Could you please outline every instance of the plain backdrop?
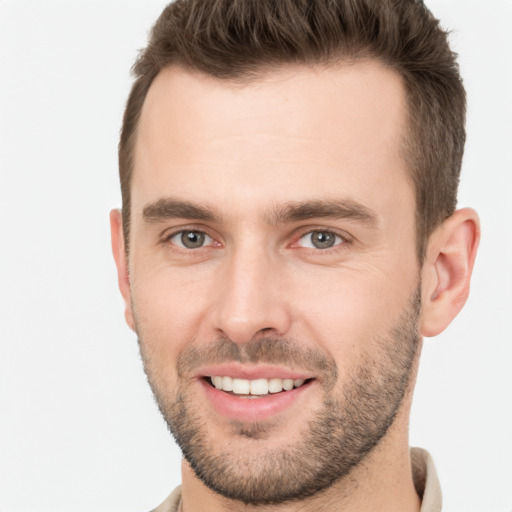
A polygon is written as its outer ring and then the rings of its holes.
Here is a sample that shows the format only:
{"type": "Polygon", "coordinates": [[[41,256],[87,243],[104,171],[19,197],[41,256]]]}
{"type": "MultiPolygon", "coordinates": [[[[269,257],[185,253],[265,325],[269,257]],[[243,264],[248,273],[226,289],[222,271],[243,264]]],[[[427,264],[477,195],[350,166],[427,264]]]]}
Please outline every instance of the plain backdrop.
{"type": "MultiPolygon", "coordinates": [[[[0,510],[4,512],[45,511],[58,512],[145,512],[158,504],[179,482],[180,455],[158,413],[144,377],[134,334],[126,327],[110,249],[108,211],[120,205],[116,148],[123,108],[131,82],[129,68],[165,2],[156,0],[78,1],[0,0],[0,510]]],[[[468,94],[468,134],[459,205],[476,207],[482,217],[483,235],[469,303],[443,335],[426,340],[411,421],[411,444],[427,448],[435,459],[444,493],[445,512],[512,512],[512,352],[510,328],[512,313],[512,99],[512,0],[432,0],[426,2],[451,32],[452,47],[458,52],[468,94]]]]}

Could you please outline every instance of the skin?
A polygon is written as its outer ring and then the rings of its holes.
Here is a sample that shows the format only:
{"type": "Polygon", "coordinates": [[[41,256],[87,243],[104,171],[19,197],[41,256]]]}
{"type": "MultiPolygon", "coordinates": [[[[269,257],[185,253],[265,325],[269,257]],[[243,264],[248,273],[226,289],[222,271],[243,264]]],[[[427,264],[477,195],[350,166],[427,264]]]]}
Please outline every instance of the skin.
{"type": "MultiPolygon", "coordinates": [[[[151,378],[163,393],[172,394],[182,383],[176,370],[179,357],[192,347],[201,350],[223,337],[239,345],[253,344],[266,335],[292,339],[302,349],[320,352],[335,363],[339,374],[333,390],[342,393],[348,377],[362,367],[364,354],[383,353],[378,341],[394,328],[418,286],[423,305],[417,327],[421,335],[432,336],[442,331],[464,305],[479,237],[478,217],[471,209],[458,210],[430,238],[425,261],[421,269],[416,258],[414,193],[401,152],[406,117],[404,89],[399,75],[373,61],[324,68],[284,67],[243,87],[173,67],[160,72],[151,87],[142,112],[135,155],[129,257],[125,252],[119,211],[111,212],[112,240],[129,327],[136,330],[151,378]],[[288,204],[310,202],[342,202],[352,214],[330,218],[319,214],[290,219],[274,215],[288,204]],[[208,208],[216,217],[197,219],[182,207],[178,217],[164,215],[157,208],[148,216],[148,206],[168,199],[208,208]],[[179,247],[180,236],[170,236],[184,229],[197,230],[208,234],[206,246],[192,250],[179,247]],[[337,233],[336,245],[328,250],[313,248],[308,234],[315,230],[337,233]],[[368,215],[368,219],[354,214],[354,205],[368,215]]],[[[416,358],[404,399],[391,427],[373,450],[344,478],[325,491],[306,500],[262,507],[265,511],[393,510],[418,511],[421,505],[412,481],[408,447],[408,420],[417,362],[416,358]]],[[[185,381],[189,401],[207,426],[213,450],[233,449],[256,461],[259,451],[299,443],[306,424],[314,418],[323,395],[320,379],[297,401],[266,424],[270,435],[257,443],[228,429],[229,420],[214,411],[206,399],[196,378],[185,381]]],[[[224,498],[207,488],[184,459],[182,469],[184,512],[259,509],[224,498]]]]}

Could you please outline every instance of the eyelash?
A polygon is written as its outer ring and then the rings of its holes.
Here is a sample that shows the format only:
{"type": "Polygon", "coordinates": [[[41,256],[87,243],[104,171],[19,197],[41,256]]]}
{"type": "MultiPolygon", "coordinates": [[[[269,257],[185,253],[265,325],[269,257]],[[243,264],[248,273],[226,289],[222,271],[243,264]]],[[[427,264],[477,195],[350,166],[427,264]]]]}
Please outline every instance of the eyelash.
{"type": "MultiPolygon", "coordinates": [[[[329,254],[334,251],[340,250],[340,246],[348,245],[352,243],[352,239],[344,232],[340,232],[331,228],[327,229],[323,228],[309,228],[306,230],[301,231],[299,235],[293,238],[296,240],[289,245],[292,247],[301,247],[305,250],[314,252],[316,254],[329,254]],[[331,247],[322,248],[306,247],[298,245],[299,241],[303,238],[314,233],[321,233],[327,235],[333,236],[341,240],[331,247]]],[[[185,227],[164,236],[161,243],[171,245],[175,249],[188,252],[197,252],[212,246],[220,247],[223,244],[216,242],[215,238],[202,228],[189,227],[185,227]],[[196,233],[204,236],[212,241],[206,245],[203,245],[196,248],[188,248],[172,242],[172,239],[187,232],[192,233],[196,233]]]]}
{"type": "Polygon", "coordinates": [[[180,229],[169,234],[166,234],[162,240],[162,243],[171,245],[179,250],[190,252],[196,252],[212,245],[220,245],[209,233],[202,228],[190,227],[185,227],[180,229]],[[211,240],[211,241],[208,245],[204,245],[196,248],[188,248],[177,244],[172,242],[172,239],[187,232],[190,233],[196,233],[204,236],[211,240]]]}
{"type": "Polygon", "coordinates": [[[311,237],[315,233],[320,233],[326,235],[335,237],[335,242],[333,246],[324,248],[299,246],[306,250],[313,251],[317,254],[324,254],[326,255],[338,250],[340,250],[343,245],[350,243],[349,237],[345,234],[332,229],[318,228],[313,229],[309,229],[306,231],[301,232],[300,236],[296,240],[292,245],[293,246],[297,245],[300,240],[308,236],[311,237]],[[338,242],[336,239],[340,239],[338,242]]]}

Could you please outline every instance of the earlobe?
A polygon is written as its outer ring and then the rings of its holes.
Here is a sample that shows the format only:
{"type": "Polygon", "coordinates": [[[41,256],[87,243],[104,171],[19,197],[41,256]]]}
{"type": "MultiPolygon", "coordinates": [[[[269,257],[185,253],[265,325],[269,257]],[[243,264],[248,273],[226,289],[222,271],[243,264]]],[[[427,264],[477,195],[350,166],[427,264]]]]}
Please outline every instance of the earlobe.
{"type": "Polygon", "coordinates": [[[135,330],[135,326],[132,307],[127,256],[125,249],[124,237],[122,223],[122,215],[120,210],[115,209],[110,212],[111,238],[112,250],[117,269],[118,277],[118,284],[125,303],[125,318],[128,325],[132,330],[135,330]]]}
{"type": "Polygon", "coordinates": [[[457,211],[442,224],[430,238],[426,259],[422,271],[423,294],[422,299],[423,306],[421,331],[424,336],[434,336],[442,332],[450,323],[463,307],[468,297],[472,272],[480,237],[480,227],[477,213],[473,209],[466,208],[457,211]]]}

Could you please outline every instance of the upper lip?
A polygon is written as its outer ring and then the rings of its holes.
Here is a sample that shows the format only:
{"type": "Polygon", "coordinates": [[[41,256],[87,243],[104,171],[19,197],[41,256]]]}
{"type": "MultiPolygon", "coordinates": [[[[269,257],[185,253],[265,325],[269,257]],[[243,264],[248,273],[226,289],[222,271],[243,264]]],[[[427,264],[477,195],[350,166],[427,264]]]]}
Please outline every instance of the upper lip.
{"type": "Polygon", "coordinates": [[[267,365],[245,365],[234,363],[227,363],[223,364],[202,367],[196,373],[196,377],[201,378],[215,376],[230,376],[228,377],[250,380],[254,380],[262,378],[270,379],[274,378],[287,379],[310,379],[315,377],[311,373],[303,370],[293,370],[279,366],[267,365]]]}

